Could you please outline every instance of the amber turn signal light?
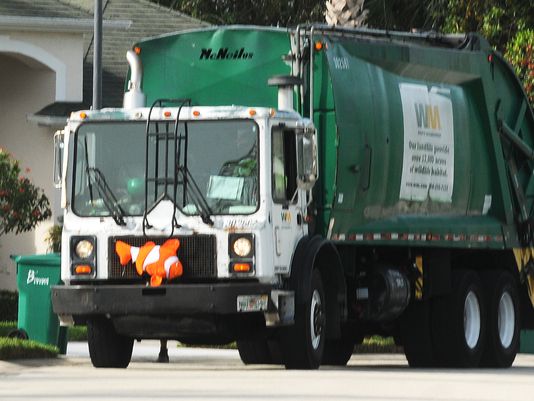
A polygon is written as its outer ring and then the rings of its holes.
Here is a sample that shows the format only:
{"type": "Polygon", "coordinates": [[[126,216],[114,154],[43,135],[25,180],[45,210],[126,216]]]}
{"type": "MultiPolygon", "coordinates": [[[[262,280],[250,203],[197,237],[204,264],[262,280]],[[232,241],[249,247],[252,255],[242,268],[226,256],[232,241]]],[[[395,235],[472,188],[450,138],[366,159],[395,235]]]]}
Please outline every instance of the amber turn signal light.
{"type": "Polygon", "coordinates": [[[249,263],[235,263],[233,266],[234,273],[235,272],[241,273],[246,272],[250,272],[251,270],[251,264],[249,263]]]}
{"type": "Polygon", "coordinates": [[[75,268],[75,273],[78,274],[91,274],[92,272],[92,267],[88,265],[77,265],[75,268]]]}

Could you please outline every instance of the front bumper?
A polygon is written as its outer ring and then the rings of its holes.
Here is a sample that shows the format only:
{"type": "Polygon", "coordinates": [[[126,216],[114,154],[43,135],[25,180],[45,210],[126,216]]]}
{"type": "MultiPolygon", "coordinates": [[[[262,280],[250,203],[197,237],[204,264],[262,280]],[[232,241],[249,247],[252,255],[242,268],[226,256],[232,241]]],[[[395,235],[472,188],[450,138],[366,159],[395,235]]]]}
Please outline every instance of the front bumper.
{"type": "Polygon", "coordinates": [[[59,315],[66,315],[77,316],[106,314],[118,316],[125,315],[189,315],[202,313],[215,314],[229,314],[238,312],[238,296],[265,295],[269,298],[267,310],[260,310],[266,312],[274,312],[276,308],[270,298],[273,287],[267,284],[251,283],[219,283],[217,284],[188,284],[166,285],[158,287],[149,287],[142,285],[76,285],[68,286],[62,285],[52,287],[52,303],[54,312],[59,315]]]}

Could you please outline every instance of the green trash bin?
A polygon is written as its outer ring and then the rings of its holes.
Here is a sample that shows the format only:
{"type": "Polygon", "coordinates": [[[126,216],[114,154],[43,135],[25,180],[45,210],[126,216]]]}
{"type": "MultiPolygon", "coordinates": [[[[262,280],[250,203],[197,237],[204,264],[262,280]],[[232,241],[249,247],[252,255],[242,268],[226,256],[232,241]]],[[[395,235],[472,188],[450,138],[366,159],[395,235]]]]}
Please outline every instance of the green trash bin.
{"type": "Polygon", "coordinates": [[[534,331],[532,330],[522,330],[521,332],[520,343],[520,351],[521,353],[525,353],[534,354],[534,331]]]}
{"type": "Polygon", "coordinates": [[[18,315],[18,327],[20,335],[26,334],[29,339],[57,346],[61,354],[65,354],[67,345],[67,327],[60,327],[57,315],[53,313],[51,298],[51,287],[61,283],[60,254],[49,254],[22,256],[17,256],[13,258],[17,266],[17,285],[19,294],[18,315]]]}

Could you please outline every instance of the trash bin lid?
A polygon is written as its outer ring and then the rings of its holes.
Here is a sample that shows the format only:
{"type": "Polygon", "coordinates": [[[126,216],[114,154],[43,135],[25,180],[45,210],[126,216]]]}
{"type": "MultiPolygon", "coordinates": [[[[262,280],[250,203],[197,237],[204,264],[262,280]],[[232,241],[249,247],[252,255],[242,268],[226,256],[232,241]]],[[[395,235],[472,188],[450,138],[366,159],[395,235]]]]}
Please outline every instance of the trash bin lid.
{"type": "Polygon", "coordinates": [[[42,266],[52,266],[56,267],[60,265],[60,253],[50,253],[48,254],[22,255],[14,257],[14,261],[19,265],[42,266]]]}

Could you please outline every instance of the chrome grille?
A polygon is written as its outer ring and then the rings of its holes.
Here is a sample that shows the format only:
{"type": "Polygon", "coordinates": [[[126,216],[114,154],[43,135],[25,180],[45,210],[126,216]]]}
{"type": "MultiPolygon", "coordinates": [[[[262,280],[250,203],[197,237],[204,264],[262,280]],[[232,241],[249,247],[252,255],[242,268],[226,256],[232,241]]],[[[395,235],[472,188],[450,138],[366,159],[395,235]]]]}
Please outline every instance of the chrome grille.
{"type": "MultiPolygon", "coordinates": [[[[178,250],[178,256],[183,266],[184,271],[181,280],[209,279],[216,278],[217,274],[216,265],[216,241],[215,236],[207,235],[195,235],[193,236],[176,236],[172,237],[180,240],[180,246],[178,250]]],[[[108,241],[108,270],[110,279],[140,279],[134,265],[130,262],[124,267],[120,265],[118,256],[115,251],[115,245],[116,241],[120,240],[132,246],[140,247],[148,241],[152,241],[158,245],[164,244],[168,237],[147,237],[125,236],[119,236],[117,237],[110,237],[108,241]]]]}

